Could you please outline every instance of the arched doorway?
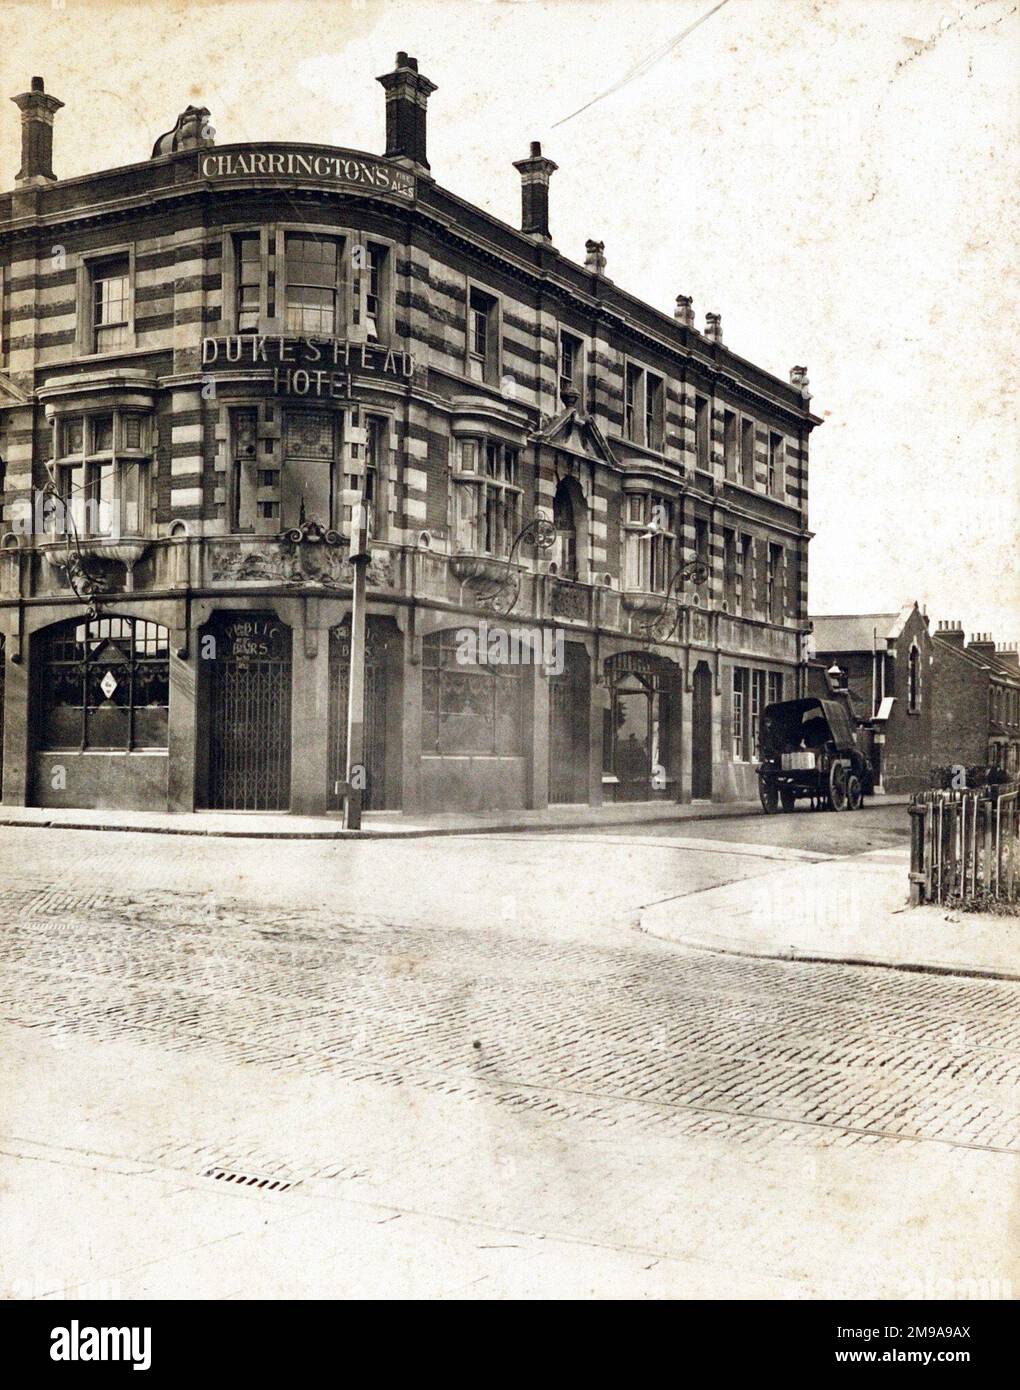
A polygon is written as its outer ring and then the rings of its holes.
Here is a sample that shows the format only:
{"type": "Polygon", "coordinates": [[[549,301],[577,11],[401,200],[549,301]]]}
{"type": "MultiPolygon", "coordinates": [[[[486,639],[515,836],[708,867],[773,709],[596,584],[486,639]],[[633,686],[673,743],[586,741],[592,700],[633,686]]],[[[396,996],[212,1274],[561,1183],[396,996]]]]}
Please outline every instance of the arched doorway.
{"type": "Polygon", "coordinates": [[[611,695],[605,713],[603,763],[604,782],[611,800],[620,801],[667,799],[676,795],[679,759],[678,740],[680,695],[677,668],[666,659],[644,652],[625,652],[609,658],[604,665],[611,695]]]}
{"type": "Polygon", "coordinates": [[[700,661],[695,671],[693,681],[692,720],[692,787],[691,794],[693,799],[710,799],[712,795],[712,705],[713,683],[711,670],[706,662],[700,661]]]}
{"type": "Polygon", "coordinates": [[[208,658],[208,807],[215,809],[247,811],[288,810],[290,805],[292,631],[271,612],[222,612],[214,615],[200,637],[200,652],[208,658]]]}
{"type": "Polygon", "coordinates": [[[576,478],[566,475],[559,480],[553,502],[553,519],[557,535],[556,558],[559,574],[566,579],[576,580],[585,577],[587,566],[587,510],[582,489],[576,478]]]}

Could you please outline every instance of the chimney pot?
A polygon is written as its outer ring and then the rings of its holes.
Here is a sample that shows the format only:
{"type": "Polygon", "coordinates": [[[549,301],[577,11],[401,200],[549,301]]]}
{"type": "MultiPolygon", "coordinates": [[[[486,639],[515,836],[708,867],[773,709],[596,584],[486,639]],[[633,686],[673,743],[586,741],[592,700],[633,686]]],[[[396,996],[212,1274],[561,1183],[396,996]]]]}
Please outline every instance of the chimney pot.
{"type": "Polygon", "coordinates": [[[694,327],[693,297],[679,294],[676,298],[676,306],[674,312],[675,319],[686,327],[694,327]]]}
{"type": "Polygon", "coordinates": [[[585,245],[586,250],[585,267],[594,273],[600,275],[604,274],[607,262],[604,253],[604,242],[588,239],[585,245]]]}
{"type": "Polygon", "coordinates": [[[31,79],[30,88],[33,93],[43,93],[45,90],[44,79],[40,76],[33,76],[31,79]]]}

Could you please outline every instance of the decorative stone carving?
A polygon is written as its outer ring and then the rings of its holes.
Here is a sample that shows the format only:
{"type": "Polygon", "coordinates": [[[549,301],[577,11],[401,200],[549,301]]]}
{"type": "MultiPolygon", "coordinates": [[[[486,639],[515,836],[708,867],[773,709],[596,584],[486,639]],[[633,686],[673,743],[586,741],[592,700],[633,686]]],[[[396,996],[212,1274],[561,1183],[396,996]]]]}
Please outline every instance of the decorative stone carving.
{"type": "Polygon", "coordinates": [[[554,616],[570,620],[589,621],[589,590],[587,586],[557,579],[552,583],[551,609],[554,616]]]}
{"type": "MultiPolygon", "coordinates": [[[[212,581],[231,580],[241,582],[273,582],[299,586],[317,585],[329,588],[347,588],[353,584],[354,569],[349,559],[347,546],[340,534],[311,521],[283,533],[277,538],[240,546],[214,542],[209,549],[212,581]]],[[[374,551],[365,575],[368,585],[377,588],[394,588],[394,570],[392,558],[386,551],[374,551]]]]}
{"type": "Polygon", "coordinates": [[[803,366],[793,366],[790,371],[790,381],[791,385],[798,389],[802,397],[805,401],[809,401],[811,397],[807,372],[807,368],[803,366]]]}

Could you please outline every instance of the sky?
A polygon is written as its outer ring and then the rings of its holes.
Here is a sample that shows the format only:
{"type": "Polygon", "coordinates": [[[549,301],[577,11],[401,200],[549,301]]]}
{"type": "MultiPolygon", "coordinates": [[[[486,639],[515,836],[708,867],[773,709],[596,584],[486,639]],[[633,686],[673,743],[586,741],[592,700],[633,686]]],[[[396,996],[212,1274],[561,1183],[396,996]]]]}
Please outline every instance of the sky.
{"type": "MultiPolygon", "coordinates": [[[[513,225],[519,222],[521,184],[512,165],[536,138],[559,167],[551,185],[551,226],[558,250],[581,262],[588,237],[606,242],[607,273],[618,285],[669,313],[679,292],[693,295],[697,326],[719,311],[729,347],[785,379],[792,364],[808,366],[813,409],[825,422],[811,436],[810,607],[813,613],[891,612],[916,599],[935,621],[949,617],[1004,641],[1020,641],[1020,459],[1017,399],[1020,6],[1016,0],[731,0],[633,81],[564,121],[711,9],[717,0],[238,0],[148,4],[136,0],[6,0],[0,14],[0,73],[7,96],[24,91],[35,73],[66,106],[56,117],[54,169],[63,178],[142,160],[189,102],[209,107],[218,143],[292,139],[383,152],[384,94],[375,81],[405,49],[438,87],[429,104],[428,155],[437,182],[513,225]]],[[[0,117],[0,186],[11,187],[18,164],[18,113],[0,117]]]]}

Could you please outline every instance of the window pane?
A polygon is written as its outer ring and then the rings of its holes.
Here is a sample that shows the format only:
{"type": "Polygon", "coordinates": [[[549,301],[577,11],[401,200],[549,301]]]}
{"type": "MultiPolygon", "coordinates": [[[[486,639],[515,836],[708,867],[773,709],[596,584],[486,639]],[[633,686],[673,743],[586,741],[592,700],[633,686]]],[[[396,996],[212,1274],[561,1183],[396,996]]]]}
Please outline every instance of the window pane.
{"type": "Polygon", "coordinates": [[[113,423],[112,416],[97,416],[92,419],[91,444],[91,452],[96,453],[113,451],[113,423]]]}
{"type": "Polygon", "coordinates": [[[84,420],[80,418],[65,421],[62,427],[63,434],[62,455],[78,455],[82,453],[84,448],[84,420]]]}

